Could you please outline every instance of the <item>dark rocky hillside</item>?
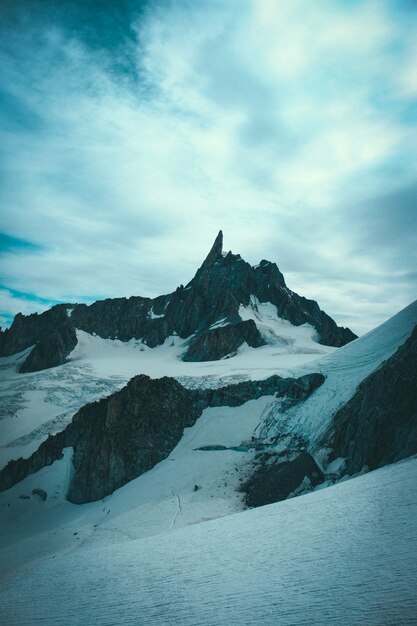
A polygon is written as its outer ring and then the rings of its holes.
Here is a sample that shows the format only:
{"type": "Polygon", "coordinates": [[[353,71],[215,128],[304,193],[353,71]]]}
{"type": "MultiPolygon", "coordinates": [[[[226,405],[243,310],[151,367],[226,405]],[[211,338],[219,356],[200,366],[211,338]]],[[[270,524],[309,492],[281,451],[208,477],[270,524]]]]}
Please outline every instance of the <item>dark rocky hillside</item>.
{"type": "Polygon", "coordinates": [[[35,354],[27,360],[21,371],[34,371],[62,364],[73,349],[73,340],[69,340],[70,329],[79,329],[101,337],[121,340],[140,339],[150,347],[162,344],[168,336],[176,334],[182,338],[191,338],[183,359],[192,361],[215,360],[233,354],[244,341],[254,347],[262,345],[263,340],[255,324],[240,319],[239,305],[249,305],[252,295],[262,302],[270,302],[277,307],[278,316],[298,325],[309,323],[316,329],[319,343],[340,347],[357,337],[348,329],[340,327],[320,309],[316,302],[302,297],[288,289],[283,276],[276,265],[264,260],[254,268],[237,255],[222,252],[223,237],[220,231],[206,259],[188,285],[178,287],[175,292],[152,299],[136,296],[98,301],[90,305],[80,304],[60,304],[43,313],[26,316],[18,313],[10,329],[0,332],[0,355],[8,356],[38,343],[35,354]],[[221,321],[221,326],[211,327],[221,321]]]}
{"type": "Polygon", "coordinates": [[[296,495],[299,490],[307,491],[323,482],[325,477],[313,458],[306,450],[299,450],[278,456],[263,454],[256,469],[242,487],[244,493],[247,506],[252,507],[262,506],[284,500],[291,495],[296,495]]]}

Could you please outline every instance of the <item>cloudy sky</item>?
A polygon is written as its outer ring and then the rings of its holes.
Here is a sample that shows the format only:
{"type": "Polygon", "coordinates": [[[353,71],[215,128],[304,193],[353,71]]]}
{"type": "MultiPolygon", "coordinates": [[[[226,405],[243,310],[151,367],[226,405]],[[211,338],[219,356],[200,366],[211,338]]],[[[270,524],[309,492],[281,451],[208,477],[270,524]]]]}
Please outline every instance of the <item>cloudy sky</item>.
{"type": "Polygon", "coordinates": [[[103,297],[165,294],[191,278],[222,227],[226,246],[253,264],[264,258],[277,262],[291,289],[314,299],[341,324],[361,333],[379,324],[417,297],[417,1],[407,0],[81,0],[2,0],[0,7],[0,96],[1,292],[2,325],[9,323],[15,313],[41,311],[57,301],[90,302],[103,297]]]}

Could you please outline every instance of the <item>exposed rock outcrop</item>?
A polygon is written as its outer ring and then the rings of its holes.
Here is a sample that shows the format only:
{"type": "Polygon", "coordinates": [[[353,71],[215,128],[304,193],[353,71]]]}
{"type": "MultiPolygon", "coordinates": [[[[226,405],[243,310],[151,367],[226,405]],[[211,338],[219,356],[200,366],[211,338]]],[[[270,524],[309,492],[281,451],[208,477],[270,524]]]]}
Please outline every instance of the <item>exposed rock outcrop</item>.
{"type": "Polygon", "coordinates": [[[249,400],[256,399],[265,395],[274,395],[277,397],[285,397],[286,406],[293,405],[307,398],[316,389],[322,385],[325,379],[322,373],[311,373],[298,378],[283,378],[277,375],[274,375],[263,380],[255,381],[246,381],[215,389],[197,390],[194,392],[196,396],[204,406],[214,407],[221,406],[239,406],[249,400]]]}
{"type": "Polygon", "coordinates": [[[21,367],[19,372],[34,372],[50,368],[64,363],[69,354],[77,346],[77,336],[74,328],[67,323],[59,326],[48,336],[37,343],[21,367]]]}
{"type": "MultiPolygon", "coordinates": [[[[60,325],[65,324],[101,337],[121,340],[140,339],[150,347],[160,345],[171,335],[175,334],[183,338],[192,337],[184,359],[189,361],[219,359],[234,352],[245,342],[257,348],[263,341],[253,320],[243,321],[239,314],[240,306],[250,306],[254,298],[261,302],[271,302],[277,309],[277,315],[295,325],[309,323],[316,329],[319,343],[335,346],[342,346],[357,337],[348,329],[338,327],[334,321],[320,309],[316,302],[299,296],[287,288],[283,275],[275,264],[264,260],[254,268],[238,255],[222,253],[223,235],[220,231],[207,257],[187,287],[180,286],[173,293],[152,299],[139,297],[107,299],[90,304],[58,305],[40,315],[16,316],[11,328],[0,332],[0,355],[10,355],[41,341],[48,342],[60,325]]],[[[48,360],[61,364],[65,358],[62,354],[48,360]]]]}
{"type": "Polygon", "coordinates": [[[101,401],[82,408],[74,417],[72,427],[76,439],[74,447],[74,475],[68,494],[68,499],[76,504],[100,499],[134,478],[150,469],[169,454],[181,438],[184,428],[193,424],[201,412],[192,394],[174,379],[165,377],[155,381],[146,376],[139,376],[132,379],[123,391],[101,401]]]}
{"type": "Polygon", "coordinates": [[[359,472],[365,467],[371,470],[417,453],[417,326],[411,336],[394,354],[360,384],[355,394],[335,415],[330,428],[322,439],[322,446],[331,449],[330,460],[342,457],[345,461],[345,473],[350,475],[359,472]]]}
{"type": "Polygon", "coordinates": [[[241,488],[245,494],[245,502],[248,507],[256,507],[281,501],[304,490],[307,491],[323,482],[324,476],[312,456],[307,451],[300,451],[283,460],[278,456],[265,455],[256,470],[241,488]]]}
{"type": "Polygon", "coordinates": [[[16,315],[10,328],[0,332],[0,356],[6,356],[11,355],[21,351],[35,344],[40,340],[45,338],[51,334],[56,328],[65,322],[67,317],[66,310],[67,305],[57,305],[41,314],[35,313],[27,316],[20,313],[16,315]]]}
{"type": "Polygon", "coordinates": [[[63,449],[73,445],[73,440],[72,423],[65,430],[60,432],[53,436],[50,435],[29,458],[20,458],[9,462],[0,472],[0,491],[3,491],[18,483],[29,475],[35,473],[44,467],[51,465],[55,461],[63,458],[63,449]]]}
{"type": "Polygon", "coordinates": [[[144,375],[136,376],[121,390],[102,400],[86,405],[75,414],[72,421],[65,430],[47,439],[31,457],[10,462],[0,473],[0,490],[8,489],[28,475],[61,458],[65,447],[74,447],[74,471],[67,498],[74,503],[82,503],[99,499],[151,468],[170,454],[182,436],[184,428],[192,425],[207,406],[237,406],[263,395],[275,394],[286,398],[291,402],[296,402],[306,397],[323,382],[324,378],[321,374],[311,374],[298,379],[283,379],[277,376],[258,382],[249,381],[215,390],[188,390],[174,379],[166,377],[154,380],[144,375]]]}
{"type": "Polygon", "coordinates": [[[42,502],[46,501],[48,495],[46,491],[42,489],[38,488],[34,488],[33,490],[32,488],[32,495],[34,495],[38,497],[42,502]]]}
{"type": "Polygon", "coordinates": [[[215,360],[234,355],[240,346],[245,342],[250,346],[255,348],[259,347],[265,343],[260,334],[253,319],[230,325],[224,326],[210,330],[202,331],[191,339],[188,349],[183,359],[186,361],[204,361],[215,360]]]}

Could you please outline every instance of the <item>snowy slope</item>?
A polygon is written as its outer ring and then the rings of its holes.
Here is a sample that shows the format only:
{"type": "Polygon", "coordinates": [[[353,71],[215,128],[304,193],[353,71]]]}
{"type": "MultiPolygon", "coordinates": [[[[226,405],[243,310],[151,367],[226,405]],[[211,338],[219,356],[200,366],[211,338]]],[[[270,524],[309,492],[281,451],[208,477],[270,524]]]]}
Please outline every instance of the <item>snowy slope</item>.
{"type": "MultiPolygon", "coordinates": [[[[180,357],[185,350],[187,342],[176,336],[168,338],[162,346],[151,349],[139,341],[124,342],[100,338],[77,330],[78,343],[67,363],[59,367],[28,374],[19,374],[16,369],[25,359],[30,349],[11,357],[0,357],[0,398],[2,409],[0,424],[0,468],[12,459],[29,456],[47,436],[63,429],[77,410],[87,403],[108,395],[124,386],[130,378],[139,373],[147,374],[155,378],[166,375],[175,377],[187,387],[218,386],[245,379],[262,379],[274,374],[285,376],[291,375],[292,368],[316,359],[318,355],[324,355],[334,352],[336,348],[317,344],[314,340],[315,330],[309,325],[294,327],[289,322],[276,319],[276,307],[275,314],[273,341],[269,344],[256,349],[243,345],[234,357],[217,361],[191,363],[182,361],[180,357]]],[[[261,305],[256,320],[262,332],[271,326],[271,305],[261,305]]]]}
{"type": "Polygon", "coordinates": [[[298,376],[309,371],[321,372],[326,376],[326,380],[322,386],[303,403],[295,407],[283,415],[278,407],[272,406],[256,433],[261,437],[266,437],[277,432],[299,433],[309,444],[310,450],[317,454],[315,447],[321,436],[328,427],[335,412],[353,396],[358,385],[363,380],[396,351],[410,336],[417,321],[417,300],[379,327],[332,353],[316,361],[292,370],[292,374],[298,376]]]}
{"type": "Polygon", "coordinates": [[[10,489],[0,494],[0,546],[6,567],[16,567],[50,550],[51,542],[58,542],[55,550],[66,550],[74,540],[72,534],[82,526],[88,535],[83,541],[93,545],[120,539],[123,534],[133,539],[163,532],[171,529],[198,523],[242,510],[242,493],[238,491],[242,477],[246,476],[249,464],[254,455],[254,451],[234,450],[250,439],[263,414],[276,399],[269,396],[247,402],[240,407],[219,407],[206,409],[194,425],[184,430],[184,436],[169,456],[149,471],[117,490],[102,501],[81,505],[71,504],[65,498],[71,473],[71,449],[66,449],[64,458],[28,477],[10,489]],[[33,488],[43,489],[49,496],[42,504],[32,493],[33,488]],[[200,450],[201,448],[223,445],[223,449],[200,450]]]}
{"type": "Polygon", "coordinates": [[[311,329],[277,322],[269,309],[254,302],[240,314],[254,317],[271,344],[258,349],[242,348],[235,357],[218,362],[186,363],[178,359],[184,343],[175,336],[153,351],[137,342],[108,341],[79,332],[79,343],[67,365],[34,374],[20,375],[14,370],[24,354],[2,359],[5,406],[10,412],[0,424],[12,444],[1,451],[31,450],[48,429],[71,418],[69,409],[120,387],[138,370],[155,376],[173,374],[188,386],[212,385],[243,378],[262,378],[276,372],[297,375],[320,370],[327,376],[325,383],[305,402],[285,412],[279,400],[266,396],[238,407],[209,408],[185,434],[167,459],[101,501],[77,506],[64,500],[71,474],[71,449],[66,449],[64,458],[0,494],[0,569],[4,583],[0,595],[4,624],[137,624],[376,624],[402,624],[413,623],[415,564],[413,556],[417,547],[416,498],[417,460],[407,461],[308,495],[257,510],[236,514],[244,508],[239,486],[250,471],[256,453],[247,445],[254,433],[260,440],[278,432],[301,433],[313,449],[337,408],[353,395],[357,385],[407,339],[417,321],[417,301],[371,333],[340,349],[323,348],[329,352],[317,361],[311,329]],[[44,503],[31,491],[43,488],[49,495],[44,503]],[[12,436],[22,432],[19,447],[12,436]]]}
{"type": "MultiPolygon", "coordinates": [[[[10,626],[39,624],[71,626],[77,624],[112,625],[139,624],[143,625],[220,626],[224,624],[298,626],[304,624],[320,625],[379,626],[417,624],[417,598],[414,587],[417,574],[417,501],[414,494],[417,477],[417,459],[412,459],[295,499],[196,525],[137,540],[130,538],[131,526],[120,519],[114,519],[114,533],[91,548],[90,537],[100,533],[100,520],[97,527],[85,528],[81,516],[77,525],[50,533],[49,554],[5,576],[0,593],[2,623],[10,626]],[[66,553],[57,554],[57,537],[67,531],[68,537],[66,553]]],[[[113,511],[104,503],[103,519],[112,517],[113,511]]],[[[30,539],[34,544],[43,542],[41,532],[30,539]]]]}

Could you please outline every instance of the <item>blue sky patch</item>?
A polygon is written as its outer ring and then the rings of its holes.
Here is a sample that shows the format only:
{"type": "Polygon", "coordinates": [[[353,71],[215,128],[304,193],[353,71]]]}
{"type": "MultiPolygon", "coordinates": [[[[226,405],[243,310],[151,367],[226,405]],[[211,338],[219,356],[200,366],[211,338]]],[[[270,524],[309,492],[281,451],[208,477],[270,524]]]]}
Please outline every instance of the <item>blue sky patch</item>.
{"type": "Polygon", "coordinates": [[[0,231],[0,253],[6,253],[11,251],[22,250],[26,251],[31,250],[41,250],[43,247],[27,240],[14,237],[0,231]]]}

